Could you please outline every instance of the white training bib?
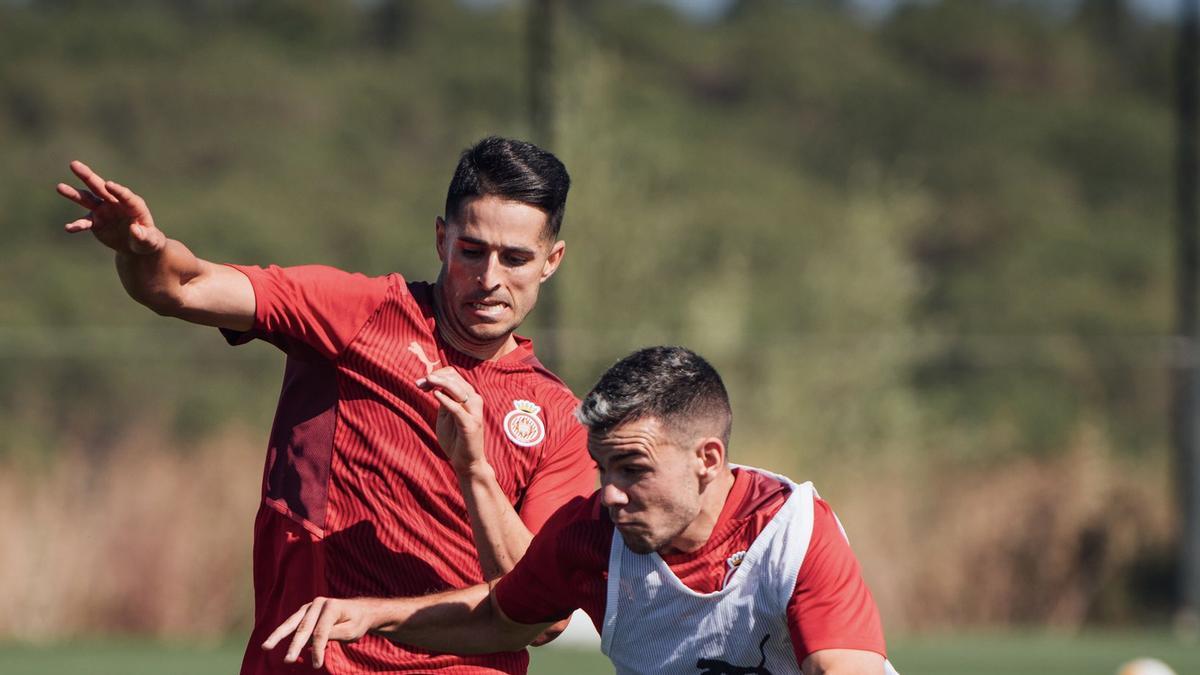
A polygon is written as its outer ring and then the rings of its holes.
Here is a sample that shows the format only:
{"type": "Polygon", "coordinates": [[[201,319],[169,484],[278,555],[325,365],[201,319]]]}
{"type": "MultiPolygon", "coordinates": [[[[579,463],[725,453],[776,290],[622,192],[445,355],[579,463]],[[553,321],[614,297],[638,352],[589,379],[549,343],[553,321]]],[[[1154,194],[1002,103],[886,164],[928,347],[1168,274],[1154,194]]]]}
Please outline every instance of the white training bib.
{"type": "Polygon", "coordinates": [[[813,529],[813,488],[810,482],[799,486],[783,476],[767,473],[792,488],[786,502],[756,538],[722,590],[702,595],[686,587],[657,553],[637,554],[627,548],[618,531],[614,530],[609,566],[606,612],[602,630],[602,651],[611,659],[618,674],[648,673],[719,674],[725,673],[768,674],[799,673],[786,620],[786,612],[813,529]]]}
{"type": "MultiPolygon", "coordinates": [[[[737,468],[765,473],[791,487],[791,495],[753,542],[720,591],[699,594],[682,583],[658,553],[638,554],[628,550],[618,530],[614,530],[608,569],[606,610],[601,635],[601,651],[610,658],[618,675],[649,674],[710,675],[780,675],[801,673],[791,642],[786,613],[813,531],[814,498],[818,496],[811,483],[797,484],[783,476],[745,466],[737,468]]],[[[885,661],[884,674],[895,675],[896,671],[885,661]]]]}

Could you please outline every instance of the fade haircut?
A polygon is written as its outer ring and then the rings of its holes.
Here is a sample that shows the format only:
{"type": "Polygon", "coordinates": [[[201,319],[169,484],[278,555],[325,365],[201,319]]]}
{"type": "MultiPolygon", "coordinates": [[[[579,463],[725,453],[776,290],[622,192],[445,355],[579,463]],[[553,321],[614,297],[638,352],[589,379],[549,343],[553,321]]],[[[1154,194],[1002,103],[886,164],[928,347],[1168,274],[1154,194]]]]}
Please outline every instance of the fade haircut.
{"type": "Polygon", "coordinates": [[[557,157],[531,143],[493,136],[489,136],[462,152],[448,190],[445,207],[446,220],[457,221],[461,218],[461,210],[470,200],[489,195],[535,207],[547,214],[546,234],[552,239],[557,238],[563,220],[570,179],[565,167],[557,157]]]}
{"type": "Polygon", "coordinates": [[[732,413],[726,389],[718,373],[706,360],[686,348],[675,346],[658,346],[642,349],[620,360],[606,371],[582,401],[576,413],[577,419],[593,433],[606,433],[622,423],[653,417],[668,427],[677,439],[689,441],[699,434],[718,433],[727,448],[730,440],[732,413]]]}

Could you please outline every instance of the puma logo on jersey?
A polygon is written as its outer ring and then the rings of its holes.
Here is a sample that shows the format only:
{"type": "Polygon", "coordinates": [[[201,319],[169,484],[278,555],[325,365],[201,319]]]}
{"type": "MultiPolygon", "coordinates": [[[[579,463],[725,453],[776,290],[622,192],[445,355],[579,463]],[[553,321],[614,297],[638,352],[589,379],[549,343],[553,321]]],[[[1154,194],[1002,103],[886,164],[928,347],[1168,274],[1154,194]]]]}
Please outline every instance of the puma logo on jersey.
{"type": "Polygon", "coordinates": [[[737,666],[718,659],[701,658],[697,660],[696,667],[701,671],[699,675],[773,675],[765,666],[765,645],[771,634],[767,634],[760,642],[759,647],[761,658],[758,666],[737,666]]]}
{"type": "Polygon", "coordinates": [[[412,352],[421,362],[425,367],[425,373],[427,376],[433,372],[440,363],[440,360],[434,359],[430,359],[425,353],[422,346],[417,341],[412,341],[408,347],[408,351],[412,352]]]}

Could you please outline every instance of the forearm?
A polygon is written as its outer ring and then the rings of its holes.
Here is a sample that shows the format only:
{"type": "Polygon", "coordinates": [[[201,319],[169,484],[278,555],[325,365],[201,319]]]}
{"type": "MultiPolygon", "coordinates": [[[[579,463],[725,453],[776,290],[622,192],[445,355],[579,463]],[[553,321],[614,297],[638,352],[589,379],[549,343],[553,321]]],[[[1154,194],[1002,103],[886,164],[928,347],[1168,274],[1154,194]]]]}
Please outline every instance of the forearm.
{"type": "Polygon", "coordinates": [[[496,481],[494,469],[484,461],[469,467],[456,469],[460,485],[469,514],[474,539],[485,579],[494,580],[511,570],[524,554],[533,536],[521,519],[496,481]]]}
{"type": "Polygon", "coordinates": [[[371,613],[371,631],[393,641],[429,650],[461,654],[471,654],[518,650],[527,646],[546,626],[517,624],[508,620],[494,607],[487,583],[471,587],[419,598],[383,599],[375,600],[371,613]]]}
{"type": "Polygon", "coordinates": [[[160,314],[175,316],[183,305],[184,289],[187,284],[200,276],[206,263],[198,258],[183,243],[168,239],[165,248],[155,253],[140,255],[128,252],[116,252],[116,265],[119,278],[130,297],[160,314]]]}
{"type": "Polygon", "coordinates": [[[156,253],[140,255],[118,252],[116,259],[118,273],[124,287],[132,298],[161,315],[179,318],[193,323],[242,331],[250,330],[253,325],[256,301],[250,281],[244,274],[232,268],[200,259],[181,243],[168,239],[163,249],[156,253]]]}

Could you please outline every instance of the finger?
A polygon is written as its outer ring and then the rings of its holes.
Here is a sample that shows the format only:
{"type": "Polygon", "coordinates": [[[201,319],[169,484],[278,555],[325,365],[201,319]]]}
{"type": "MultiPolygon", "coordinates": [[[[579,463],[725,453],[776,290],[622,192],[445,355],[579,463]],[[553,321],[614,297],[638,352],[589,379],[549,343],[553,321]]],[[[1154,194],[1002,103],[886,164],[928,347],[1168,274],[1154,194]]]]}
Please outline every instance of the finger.
{"type": "Polygon", "coordinates": [[[443,414],[447,414],[453,417],[456,426],[465,436],[470,437],[477,433],[481,426],[478,416],[465,404],[455,401],[443,391],[434,391],[433,394],[440,404],[439,417],[443,414]]]}
{"type": "Polygon", "coordinates": [[[126,187],[113,181],[106,181],[105,186],[111,195],[115,196],[118,202],[138,212],[143,212],[147,210],[145,202],[141,197],[126,187]]]}
{"type": "Polygon", "coordinates": [[[422,381],[418,381],[418,387],[431,393],[440,392],[447,394],[451,399],[460,404],[466,405],[470,399],[470,393],[460,393],[449,387],[442,386],[434,383],[426,383],[422,381]]]}
{"type": "Polygon", "coordinates": [[[324,598],[319,598],[313,602],[305,616],[301,619],[284,660],[286,662],[293,663],[297,661],[300,653],[311,637],[312,632],[325,604],[324,598]]]}
{"type": "Polygon", "coordinates": [[[273,649],[283,638],[294,630],[305,615],[311,603],[306,603],[278,627],[262,644],[263,649],[268,650],[273,649]]]}
{"type": "Polygon", "coordinates": [[[93,210],[104,203],[88,190],[80,191],[73,187],[63,183],[59,183],[56,187],[57,192],[62,196],[68,199],[82,207],[89,210],[93,210]]]}
{"type": "Polygon", "coordinates": [[[455,400],[445,392],[440,390],[435,390],[431,393],[441,403],[441,408],[456,417],[460,422],[464,422],[470,419],[470,415],[466,408],[464,403],[455,400]]]}
{"type": "Polygon", "coordinates": [[[75,233],[85,231],[91,229],[93,223],[92,219],[90,216],[81,218],[66,224],[63,228],[70,233],[75,233]]]}
{"type": "Polygon", "coordinates": [[[313,652],[313,668],[321,668],[324,662],[324,652],[334,625],[342,617],[342,613],[327,604],[314,629],[312,642],[313,652]]]}
{"type": "Polygon", "coordinates": [[[89,167],[81,161],[75,160],[70,163],[70,168],[85,184],[95,195],[108,202],[116,203],[118,201],[105,189],[104,180],[89,167]]]}
{"type": "Polygon", "coordinates": [[[459,373],[451,368],[443,368],[429,374],[425,379],[427,389],[440,389],[448,393],[456,402],[465,403],[476,393],[472,386],[463,379],[459,373]]]}

